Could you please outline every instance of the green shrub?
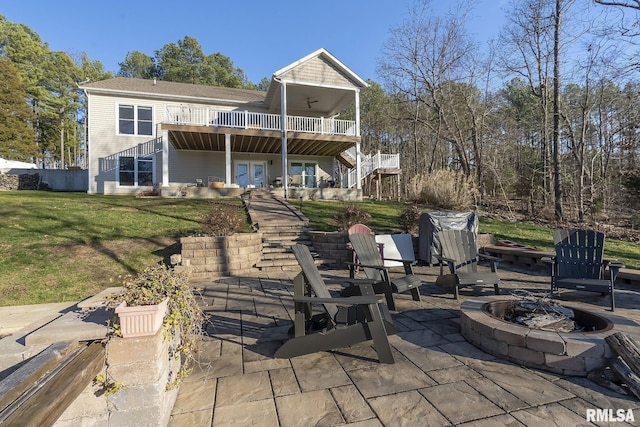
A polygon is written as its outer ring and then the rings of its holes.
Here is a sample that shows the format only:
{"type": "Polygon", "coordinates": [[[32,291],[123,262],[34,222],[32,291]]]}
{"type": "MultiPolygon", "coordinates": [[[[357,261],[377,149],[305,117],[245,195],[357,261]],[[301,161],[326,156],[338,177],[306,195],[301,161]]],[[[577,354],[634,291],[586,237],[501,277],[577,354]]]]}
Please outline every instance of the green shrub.
{"type": "Polygon", "coordinates": [[[228,236],[241,231],[246,220],[246,217],[241,206],[220,202],[213,202],[202,218],[203,228],[205,234],[216,236],[228,236]]]}
{"type": "Polygon", "coordinates": [[[346,231],[353,225],[359,223],[363,224],[367,224],[371,218],[371,215],[360,207],[356,205],[350,205],[343,208],[338,209],[334,216],[334,217],[338,231],[346,231]]]}
{"type": "Polygon", "coordinates": [[[419,224],[419,219],[421,215],[421,210],[417,204],[412,204],[405,207],[401,213],[399,219],[399,221],[402,226],[404,231],[411,234],[415,234],[418,232],[419,224]]]}

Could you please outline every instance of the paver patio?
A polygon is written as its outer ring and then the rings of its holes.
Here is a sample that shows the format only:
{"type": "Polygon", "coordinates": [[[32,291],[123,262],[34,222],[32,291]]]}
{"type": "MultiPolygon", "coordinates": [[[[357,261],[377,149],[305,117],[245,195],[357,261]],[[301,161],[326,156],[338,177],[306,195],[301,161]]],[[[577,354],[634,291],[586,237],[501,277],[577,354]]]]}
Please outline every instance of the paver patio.
{"type": "MultiPolygon", "coordinates": [[[[316,353],[291,359],[273,359],[274,352],[287,339],[293,310],[291,278],[297,271],[262,277],[229,278],[193,283],[202,289],[207,314],[211,317],[194,372],[181,387],[170,422],[170,426],[223,426],[227,425],[294,426],[349,426],[442,425],[470,426],[609,425],[586,422],[586,409],[632,409],[636,420],[632,425],[640,425],[640,403],[635,397],[619,395],[582,377],[569,377],[521,367],[488,354],[469,344],[459,332],[459,305],[481,289],[464,288],[458,301],[432,284],[438,269],[434,267],[417,267],[415,271],[425,279],[421,288],[422,302],[412,301],[409,294],[396,295],[397,312],[392,313],[398,333],[389,338],[396,363],[391,365],[379,364],[371,342],[333,351],[316,353]]],[[[548,290],[549,278],[543,272],[504,265],[500,268],[501,288],[506,295],[512,289],[548,290]]],[[[640,322],[640,296],[630,287],[617,290],[617,314],[640,322]]],[[[598,294],[571,292],[571,301],[581,300],[590,311],[607,313],[608,300],[598,294]]],[[[347,277],[347,271],[329,270],[322,274],[347,277]]],[[[492,294],[493,287],[484,289],[486,295],[492,294]]],[[[630,424],[614,421],[615,426],[630,424]]]]}

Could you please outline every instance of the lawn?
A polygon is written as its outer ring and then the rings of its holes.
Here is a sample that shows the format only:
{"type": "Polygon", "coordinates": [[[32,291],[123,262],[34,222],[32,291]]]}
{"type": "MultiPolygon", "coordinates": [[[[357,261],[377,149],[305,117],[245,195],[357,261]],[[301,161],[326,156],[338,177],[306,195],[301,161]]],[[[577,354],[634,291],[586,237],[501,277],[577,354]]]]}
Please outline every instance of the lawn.
{"type": "MultiPolygon", "coordinates": [[[[30,191],[0,192],[0,216],[3,220],[0,235],[0,306],[78,300],[88,297],[107,287],[118,285],[123,275],[136,273],[147,266],[161,261],[178,250],[176,243],[180,237],[201,232],[200,219],[212,201],[193,199],[138,198],[129,196],[112,196],[30,191]]],[[[480,231],[494,234],[497,239],[509,239],[547,251],[552,249],[550,230],[531,224],[492,220],[480,217],[480,231]]],[[[405,205],[397,202],[378,202],[367,201],[358,204],[373,216],[368,224],[376,233],[402,232],[398,219],[405,205]]],[[[348,204],[338,202],[305,201],[301,205],[314,230],[334,231],[336,227],[333,218],[336,210],[348,204]]],[[[640,268],[640,246],[608,239],[605,254],[622,260],[628,268],[640,268]]]]}
{"type": "Polygon", "coordinates": [[[199,217],[206,211],[209,202],[205,200],[144,198],[90,195],[83,193],[66,193],[20,191],[16,192],[0,192],[0,216],[3,220],[0,236],[0,305],[9,305],[78,300],[92,295],[119,282],[119,277],[132,273],[161,260],[170,252],[178,237],[200,231],[199,217]]]}
{"type": "MultiPolygon", "coordinates": [[[[553,252],[552,230],[529,222],[517,222],[487,218],[479,216],[479,232],[493,234],[496,240],[511,240],[537,249],[542,251],[553,252]]],[[[368,201],[357,204],[372,215],[372,219],[368,224],[373,231],[379,233],[403,232],[398,220],[402,210],[406,207],[405,203],[386,201],[368,201]]],[[[330,231],[335,230],[335,222],[333,216],[336,210],[349,204],[341,202],[332,202],[304,201],[302,205],[302,211],[309,219],[313,229],[323,231],[330,231]]],[[[623,262],[626,268],[640,269],[640,245],[628,242],[612,239],[605,239],[605,257],[610,258],[615,258],[623,262]]],[[[432,209],[425,208],[422,212],[427,212],[432,209]]]]}

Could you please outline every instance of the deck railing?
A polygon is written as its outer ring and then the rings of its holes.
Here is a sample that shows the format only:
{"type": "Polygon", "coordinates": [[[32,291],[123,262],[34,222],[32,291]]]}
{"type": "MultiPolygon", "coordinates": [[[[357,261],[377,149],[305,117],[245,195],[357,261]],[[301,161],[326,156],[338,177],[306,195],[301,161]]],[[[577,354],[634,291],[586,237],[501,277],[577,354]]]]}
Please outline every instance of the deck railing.
{"type": "MultiPolygon", "coordinates": [[[[376,170],[379,169],[399,169],[400,165],[399,154],[382,154],[379,152],[374,155],[362,155],[361,160],[361,178],[365,178],[376,170]]],[[[357,182],[356,173],[356,168],[351,169],[341,177],[341,183],[348,188],[355,186],[357,182]]]]}
{"type": "MultiPolygon", "coordinates": [[[[203,126],[215,126],[245,129],[281,130],[282,117],[278,114],[251,112],[246,110],[236,110],[232,111],[201,107],[165,105],[164,123],[203,126]]],[[[287,131],[333,135],[356,136],[355,121],[319,117],[287,116],[287,131]]]]}

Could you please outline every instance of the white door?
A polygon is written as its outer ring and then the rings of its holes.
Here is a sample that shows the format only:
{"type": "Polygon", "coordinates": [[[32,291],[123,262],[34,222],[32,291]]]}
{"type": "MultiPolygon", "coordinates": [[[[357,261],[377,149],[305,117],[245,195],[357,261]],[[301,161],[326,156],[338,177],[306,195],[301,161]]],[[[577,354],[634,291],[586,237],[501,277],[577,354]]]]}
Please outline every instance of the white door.
{"type": "Polygon", "coordinates": [[[250,161],[244,162],[237,162],[235,169],[235,182],[241,187],[245,187],[264,188],[266,185],[266,162],[250,161]]]}

